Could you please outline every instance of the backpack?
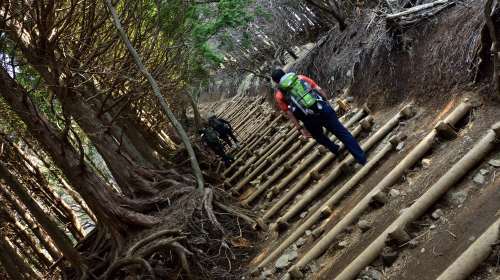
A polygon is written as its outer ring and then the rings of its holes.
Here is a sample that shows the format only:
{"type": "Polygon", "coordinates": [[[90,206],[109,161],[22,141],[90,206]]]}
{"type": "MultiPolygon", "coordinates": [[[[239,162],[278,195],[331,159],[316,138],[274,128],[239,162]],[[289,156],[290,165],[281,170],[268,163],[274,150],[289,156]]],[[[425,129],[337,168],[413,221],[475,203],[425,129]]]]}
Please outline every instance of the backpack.
{"type": "Polygon", "coordinates": [[[209,121],[211,126],[217,131],[221,132],[225,130],[230,129],[230,128],[227,124],[216,118],[214,118],[209,121]]]}
{"type": "Polygon", "coordinates": [[[204,141],[209,144],[220,144],[218,135],[216,131],[212,128],[210,127],[206,127],[208,128],[205,128],[201,137],[203,141],[204,141]]]}
{"type": "Polygon", "coordinates": [[[304,81],[300,80],[298,75],[294,73],[288,73],[282,77],[279,84],[279,89],[283,91],[287,99],[288,99],[297,107],[303,112],[307,114],[311,109],[315,109],[319,99],[321,100],[318,95],[313,89],[311,85],[304,81]]]}

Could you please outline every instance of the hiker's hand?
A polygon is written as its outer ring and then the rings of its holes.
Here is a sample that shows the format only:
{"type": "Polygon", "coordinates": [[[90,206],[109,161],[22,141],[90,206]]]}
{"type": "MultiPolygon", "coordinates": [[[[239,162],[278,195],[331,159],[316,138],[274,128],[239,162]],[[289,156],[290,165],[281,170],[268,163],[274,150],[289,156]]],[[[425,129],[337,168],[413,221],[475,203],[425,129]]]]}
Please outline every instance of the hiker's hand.
{"type": "Polygon", "coordinates": [[[310,133],[310,132],[303,128],[300,130],[303,136],[303,137],[307,139],[312,137],[310,133]]]}

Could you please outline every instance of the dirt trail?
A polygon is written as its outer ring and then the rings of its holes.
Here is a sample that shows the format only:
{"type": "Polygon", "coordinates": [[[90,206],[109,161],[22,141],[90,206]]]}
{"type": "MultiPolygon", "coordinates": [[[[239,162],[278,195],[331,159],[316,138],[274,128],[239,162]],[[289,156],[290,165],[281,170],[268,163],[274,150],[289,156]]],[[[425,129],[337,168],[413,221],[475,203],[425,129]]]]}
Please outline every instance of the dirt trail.
{"type": "MultiPolygon", "coordinates": [[[[357,276],[361,279],[434,279],[458,258],[473,241],[472,237],[477,238],[497,219],[500,208],[500,182],[497,175],[500,169],[487,162],[500,159],[499,146],[482,160],[480,166],[470,171],[423,215],[409,225],[407,230],[412,240],[411,245],[400,246],[390,264],[385,261],[387,256],[376,258],[357,276]],[[481,186],[471,180],[478,181],[477,174],[483,174],[484,182],[481,186]],[[438,208],[439,217],[431,218],[438,208]]],[[[300,217],[290,218],[287,229],[277,232],[275,221],[297,204],[340,163],[331,164],[313,180],[309,182],[271,218],[261,222],[262,244],[254,244],[259,252],[249,265],[250,278],[259,279],[288,279],[291,275],[286,272],[312,250],[324,236],[361,203],[366,195],[393,170],[438,122],[450,114],[465,97],[460,96],[438,104],[416,107],[417,115],[402,121],[368,153],[371,159],[387,144],[388,137],[397,133],[408,136],[397,149],[386,156],[351,190],[344,195],[333,208],[328,220],[319,220],[284,249],[276,250],[307,220],[354,175],[358,170],[344,173],[302,210],[300,217]],[[323,234],[314,230],[322,226],[323,234]]],[[[391,191],[386,204],[368,208],[331,243],[323,254],[300,267],[306,279],[333,279],[348,266],[401,214],[401,210],[410,206],[418,199],[486,134],[490,126],[500,119],[500,111],[494,106],[482,104],[480,99],[472,99],[473,109],[456,125],[457,137],[450,140],[440,139],[433,144],[431,151],[426,153],[394,184],[386,191],[391,191]],[[358,220],[368,220],[369,227],[361,229],[358,220]]],[[[261,217],[296,185],[307,172],[295,178],[272,201],[268,198],[270,191],[295,169],[304,164],[304,160],[311,152],[306,153],[285,172],[278,173],[282,163],[273,170],[267,169],[276,161],[287,162],[279,157],[299,139],[291,141],[281,137],[286,130],[284,119],[274,125],[281,129],[262,135],[257,135],[273,120],[263,118],[259,121],[250,121],[245,114],[254,100],[249,99],[231,103],[220,115],[239,125],[239,135],[245,135],[242,151],[232,151],[240,160],[225,176],[234,180],[225,186],[242,200],[264,184],[268,187],[251,203],[246,205],[261,217]],[[270,171],[266,176],[252,171],[257,168],[270,171]],[[239,186],[239,193],[233,187],[244,181],[249,182],[239,186]],[[272,153],[284,145],[281,153],[272,153]],[[239,171],[239,177],[232,176],[239,171]],[[252,123],[248,128],[245,123],[252,123]]],[[[403,104],[388,111],[373,113],[375,125],[362,143],[368,139],[402,108],[403,104]]],[[[471,278],[476,279],[498,279],[500,273],[489,257],[471,278]]],[[[258,109],[264,116],[272,110],[263,102],[258,109]]],[[[211,110],[224,105],[218,104],[207,109],[211,110]]],[[[323,157],[318,157],[309,168],[319,161],[323,157]]],[[[292,154],[299,154],[304,145],[292,154]]]]}

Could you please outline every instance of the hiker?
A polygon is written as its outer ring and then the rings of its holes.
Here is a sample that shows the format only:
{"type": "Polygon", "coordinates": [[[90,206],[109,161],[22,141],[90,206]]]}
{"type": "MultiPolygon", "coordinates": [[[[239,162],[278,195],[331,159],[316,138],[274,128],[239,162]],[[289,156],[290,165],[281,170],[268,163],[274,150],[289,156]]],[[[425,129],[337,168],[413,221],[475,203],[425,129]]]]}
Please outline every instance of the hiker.
{"type": "Polygon", "coordinates": [[[323,131],[323,127],[335,135],[345,146],[359,164],[364,165],[367,160],[364,152],[356,140],[352,135],[340,122],[335,112],[327,100],[325,91],[318,86],[311,78],[293,73],[286,73],[281,69],[274,69],[271,76],[273,81],[279,85],[275,92],[275,99],[280,109],[285,112],[290,120],[301,133],[304,137],[308,138],[312,137],[320,144],[326,147],[339,158],[339,146],[332,142],[323,131]],[[300,125],[299,120],[303,122],[304,128],[300,125]]]}
{"type": "Polygon", "coordinates": [[[215,154],[221,158],[224,163],[225,167],[229,167],[230,165],[234,160],[233,158],[225,153],[223,144],[219,141],[219,136],[215,130],[212,127],[208,126],[199,130],[199,134],[201,135],[201,140],[203,144],[211,149],[215,154]]]}
{"type": "Polygon", "coordinates": [[[217,118],[217,117],[213,115],[209,117],[208,122],[211,127],[218,133],[220,138],[230,146],[231,147],[232,145],[234,149],[239,147],[238,141],[229,122],[221,118],[217,118]],[[231,142],[231,138],[232,140],[234,142],[231,142]]]}

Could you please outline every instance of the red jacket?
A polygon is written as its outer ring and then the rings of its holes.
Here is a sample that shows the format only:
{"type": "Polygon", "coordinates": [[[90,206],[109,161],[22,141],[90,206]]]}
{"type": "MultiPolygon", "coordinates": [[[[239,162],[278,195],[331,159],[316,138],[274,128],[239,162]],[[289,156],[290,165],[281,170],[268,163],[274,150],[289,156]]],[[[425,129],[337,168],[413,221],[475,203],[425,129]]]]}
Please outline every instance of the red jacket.
{"type": "MultiPolygon", "coordinates": [[[[275,92],[275,99],[279,108],[283,111],[286,112],[288,111],[288,104],[284,95],[278,88],[275,92]]],[[[301,80],[306,82],[311,85],[313,89],[320,89],[320,88],[315,81],[308,77],[303,75],[299,75],[298,78],[301,80]]]]}

